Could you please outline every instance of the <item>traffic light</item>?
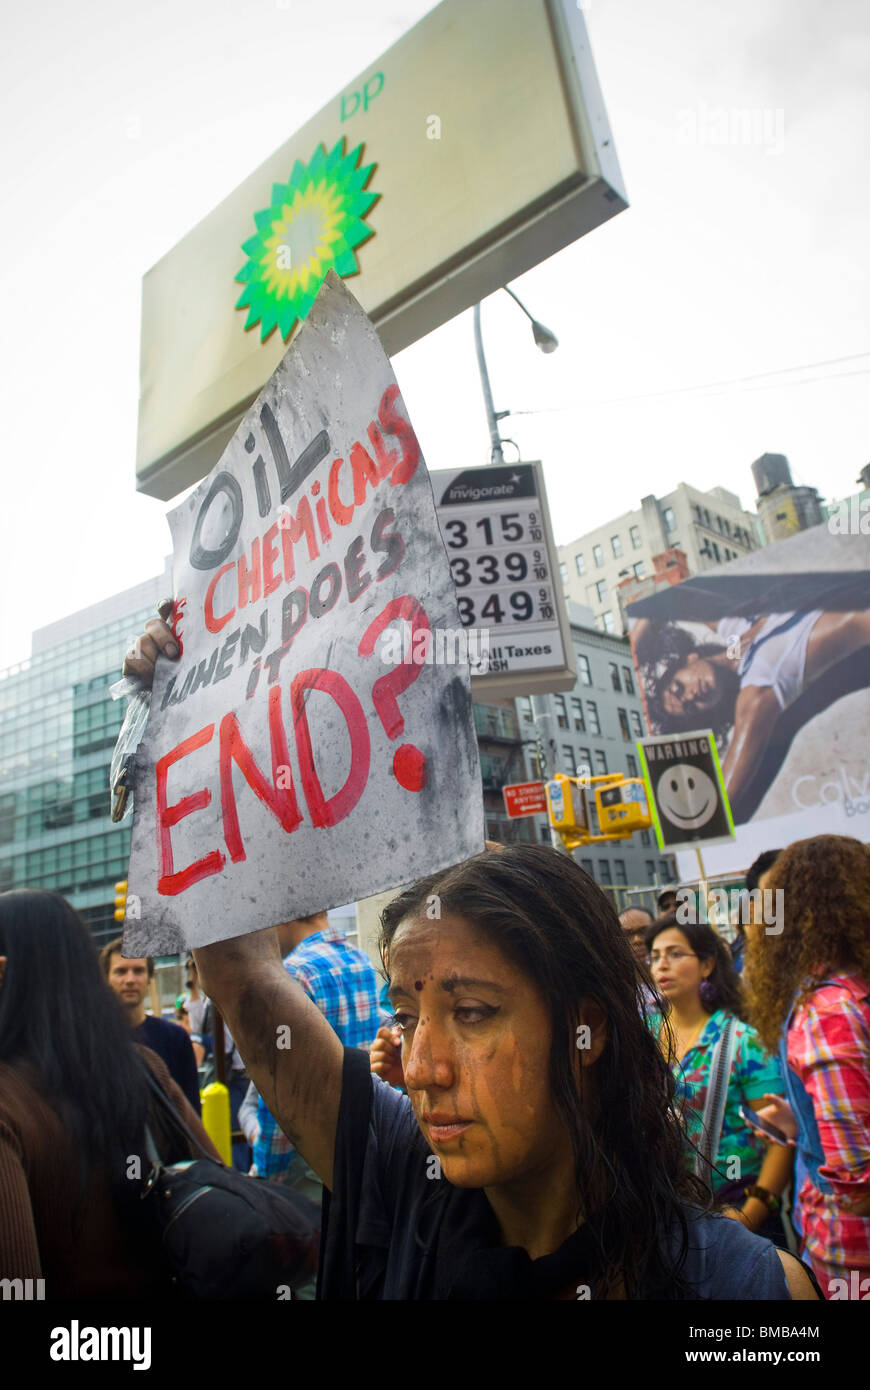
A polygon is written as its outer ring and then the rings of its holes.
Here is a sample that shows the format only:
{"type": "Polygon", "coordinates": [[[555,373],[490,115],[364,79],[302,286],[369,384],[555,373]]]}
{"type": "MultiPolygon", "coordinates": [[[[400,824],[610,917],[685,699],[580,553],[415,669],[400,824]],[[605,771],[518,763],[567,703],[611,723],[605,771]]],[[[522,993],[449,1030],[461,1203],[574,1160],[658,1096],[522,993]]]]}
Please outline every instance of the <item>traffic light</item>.
{"type": "Polygon", "coordinates": [[[600,827],[603,835],[628,838],[637,830],[648,828],[652,823],[648,808],[645,785],[641,779],[625,779],[615,785],[595,787],[595,797],[600,827]]]}
{"type": "Polygon", "coordinates": [[[121,924],[125,919],[128,881],[124,880],[115,883],[114,887],[115,897],[114,919],[121,924]]]}
{"type": "Polygon", "coordinates": [[[566,848],[570,850],[586,842],[589,834],[588,817],[584,792],[578,780],[557,772],[554,777],[546,782],[545,786],[550,824],[561,837],[566,848]]]}

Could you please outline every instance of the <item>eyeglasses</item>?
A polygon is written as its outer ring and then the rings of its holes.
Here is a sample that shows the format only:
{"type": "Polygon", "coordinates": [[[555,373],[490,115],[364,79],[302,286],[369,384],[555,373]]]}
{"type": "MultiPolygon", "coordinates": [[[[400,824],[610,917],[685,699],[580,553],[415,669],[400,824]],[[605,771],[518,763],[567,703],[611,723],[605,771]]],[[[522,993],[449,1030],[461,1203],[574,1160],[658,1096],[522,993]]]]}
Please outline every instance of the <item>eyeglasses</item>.
{"type": "Polygon", "coordinates": [[[647,963],[652,967],[664,959],[668,959],[675,963],[679,963],[681,960],[689,958],[698,958],[696,953],[687,952],[678,948],[668,948],[662,951],[653,951],[647,957],[647,963]]]}

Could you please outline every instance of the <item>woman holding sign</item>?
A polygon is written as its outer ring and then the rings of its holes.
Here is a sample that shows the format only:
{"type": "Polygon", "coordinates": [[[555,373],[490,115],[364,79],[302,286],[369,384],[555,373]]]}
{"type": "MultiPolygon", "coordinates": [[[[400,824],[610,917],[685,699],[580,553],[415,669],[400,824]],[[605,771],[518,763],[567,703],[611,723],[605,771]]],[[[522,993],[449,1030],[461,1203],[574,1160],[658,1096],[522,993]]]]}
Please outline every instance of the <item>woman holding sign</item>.
{"type": "MultiPolygon", "coordinates": [[[[514,846],[433,875],[401,893],[383,914],[382,947],[401,1044],[405,1096],[370,1071],[367,1053],[342,1046],[324,1018],[283,967],[274,928],[197,949],[202,985],[223,1011],[257,1088],[287,1135],[326,1185],[320,1297],[361,1299],[815,1299],[813,1284],[800,1263],[735,1222],[705,1212],[703,1191],[686,1169],[670,1070],[644,1020],[635,963],[609,900],[572,860],[546,847],[514,846]],[[276,1045],[289,1027],[292,1048],[276,1045]]],[[[163,624],[152,626],[149,644],[162,651],[172,636],[163,624]]],[[[149,651],[139,646],[139,674],[147,676],[149,651]]]]}

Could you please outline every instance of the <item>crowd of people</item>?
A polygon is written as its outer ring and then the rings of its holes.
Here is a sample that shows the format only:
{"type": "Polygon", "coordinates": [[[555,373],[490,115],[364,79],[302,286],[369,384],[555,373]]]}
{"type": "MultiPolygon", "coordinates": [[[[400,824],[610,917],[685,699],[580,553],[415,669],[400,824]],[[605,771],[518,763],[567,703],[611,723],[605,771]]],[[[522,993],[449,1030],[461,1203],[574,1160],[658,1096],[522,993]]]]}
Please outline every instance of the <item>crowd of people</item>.
{"type": "MultiPolygon", "coordinates": [[[[207,1063],[219,1010],[237,1123],[248,1142],[233,1154],[248,1183],[281,1185],[321,1203],[320,1299],[806,1299],[850,1297],[870,1269],[870,854],[856,839],[819,835],[762,856],[746,878],[752,892],[730,943],[671,889],[653,912],[633,906],[622,913],[572,858],[542,845],[496,846],[402,890],[383,911],[380,946],[385,988],[371,962],[319,913],[197,949],[185,960],[187,987],[174,1023],[144,1012],[152,964],[124,958],[119,939],[97,956],[87,929],[66,900],[41,890],[0,893],[0,1276],[46,1279],[47,1297],[173,1297],[159,1236],[142,1198],[155,1140],[162,1161],[177,1159],[177,1141],[153,1107],[155,1083],[202,1152],[221,1162],[200,1121],[197,1067],[207,1063]],[[781,905],[781,924],[770,932],[759,909],[769,890],[781,905]]],[[[170,630],[157,623],[137,648],[137,662],[150,669],[170,630]]],[[[311,1282],[297,1287],[296,1298],[314,1297],[311,1282]]]]}

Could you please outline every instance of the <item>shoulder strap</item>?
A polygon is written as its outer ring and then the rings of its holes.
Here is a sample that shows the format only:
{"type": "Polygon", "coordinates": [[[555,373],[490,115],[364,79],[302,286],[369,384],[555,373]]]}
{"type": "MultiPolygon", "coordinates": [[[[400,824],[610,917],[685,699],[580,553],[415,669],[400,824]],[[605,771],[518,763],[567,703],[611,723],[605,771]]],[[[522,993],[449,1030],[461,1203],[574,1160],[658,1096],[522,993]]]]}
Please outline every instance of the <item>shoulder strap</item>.
{"type": "MultiPolygon", "coordinates": [[[[157,1109],[161,1116],[183,1141],[191,1155],[198,1150],[201,1155],[214,1163],[214,1156],[209,1154],[184,1121],[163,1091],[147,1064],[143,1061],[143,1066],[152,1095],[157,1102],[157,1109]]],[[[146,1123],[146,1146],[154,1147],[153,1137],[146,1123]]],[[[149,1151],[148,1157],[153,1161],[154,1155],[149,1151]]]]}
{"type": "Polygon", "coordinates": [[[700,1141],[700,1174],[713,1188],[713,1169],[719,1146],[734,1052],[736,1019],[733,1014],[728,1016],[715,1048],[711,1062],[707,1093],[702,1119],[702,1131],[700,1141]]]}

